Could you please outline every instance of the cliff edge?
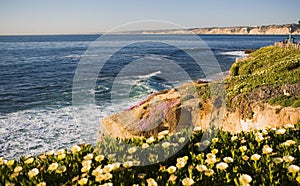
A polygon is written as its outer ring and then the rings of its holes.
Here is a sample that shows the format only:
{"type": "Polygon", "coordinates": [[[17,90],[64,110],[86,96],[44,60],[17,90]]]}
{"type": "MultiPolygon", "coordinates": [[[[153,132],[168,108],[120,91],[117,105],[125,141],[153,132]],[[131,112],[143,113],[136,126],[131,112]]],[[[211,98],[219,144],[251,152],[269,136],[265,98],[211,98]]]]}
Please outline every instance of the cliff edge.
{"type": "Polygon", "coordinates": [[[295,124],[300,118],[300,50],[280,48],[271,46],[262,48],[252,53],[244,59],[233,64],[230,70],[230,76],[226,79],[215,82],[194,82],[186,83],[175,89],[161,91],[150,96],[136,105],[128,109],[104,118],[101,123],[101,131],[106,133],[113,137],[126,138],[136,136],[149,136],[156,135],[161,131],[168,130],[172,133],[180,130],[185,127],[195,126],[199,126],[206,130],[212,123],[221,129],[226,131],[237,132],[244,130],[261,129],[267,126],[278,127],[284,124],[295,124]],[[224,96],[211,93],[217,84],[222,91],[223,87],[225,92],[224,96]]]}

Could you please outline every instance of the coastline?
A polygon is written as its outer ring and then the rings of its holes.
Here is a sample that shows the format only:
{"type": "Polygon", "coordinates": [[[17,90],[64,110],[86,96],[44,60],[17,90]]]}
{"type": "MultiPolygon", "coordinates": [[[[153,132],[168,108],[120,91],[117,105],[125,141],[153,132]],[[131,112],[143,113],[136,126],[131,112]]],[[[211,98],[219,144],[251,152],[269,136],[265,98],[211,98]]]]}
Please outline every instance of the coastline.
{"type": "MultiPolygon", "coordinates": [[[[157,116],[167,115],[169,126],[164,125],[162,130],[152,133],[127,136],[123,140],[121,135],[116,136],[110,135],[95,146],[86,144],[72,146],[70,149],[61,149],[55,152],[50,151],[34,156],[22,156],[18,159],[7,160],[0,156],[0,183],[7,185],[23,184],[44,186],[49,184],[78,185],[91,185],[100,184],[108,186],[117,185],[131,185],[135,184],[146,185],[163,185],[167,183],[171,185],[191,183],[198,185],[230,184],[231,185],[238,184],[246,177],[254,185],[264,184],[273,185],[279,182],[293,184],[300,183],[299,166],[300,140],[295,137],[299,135],[300,129],[300,112],[296,116],[297,122],[287,123],[287,120],[281,120],[279,124],[265,125],[261,128],[255,128],[232,132],[221,130],[211,136],[211,141],[207,141],[207,131],[213,133],[217,131],[205,129],[209,126],[211,107],[221,108],[217,98],[212,99],[207,91],[207,87],[211,82],[198,81],[184,84],[176,89],[166,90],[157,93],[134,107],[117,114],[122,117],[132,113],[145,112],[149,107],[155,109],[149,112],[157,116]],[[174,132],[172,128],[176,127],[178,119],[175,112],[180,108],[184,113],[193,112],[197,115],[200,111],[207,120],[203,119],[204,126],[195,125],[192,131],[183,130],[187,123],[197,120],[184,116],[182,130],[174,132]],[[179,99],[179,93],[188,93],[179,99]],[[196,87],[197,91],[195,92],[191,87],[196,87]],[[201,95],[200,103],[197,96],[201,95]],[[259,169],[256,165],[259,161],[259,169]],[[148,102],[153,102],[147,106],[148,102]],[[182,147],[177,151],[177,147],[182,147]]],[[[247,58],[234,64],[230,70],[231,75],[224,84],[230,87],[231,80],[235,80],[249,71],[241,71],[249,67],[244,64],[251,64],[251,58],[247,58]]],[[[291,115],[287,112],[294,113],[295,109],[291,107],[271,106],[272,111],[269,118],[276,120],[273,114],[290,119],[291,115]]],[[[299,79],[297,63],[291,61],[281,65],[280,74],[286,78],[286,72],[295,70],[297,83],[299,79]]],[[[289,97],[297,95],[300,85],[291,84],[282,86],[287,91],[277,90],[279,95],[289,93],[289,97]]],[[[273,51],[276,56],[281,49],[270,47],[266,47],[254,52],[254,57],[263,53],[273,51]]],[[[234,124],[240,119],[241,111],[249,118],[249,107],[237,112],[237,118],[231,117],[234,124]]],[[[239,98],[243,96],[239,93],[236,100],[238,105],[245,106],[244,100],[239,98]]],[[[145,120],[138,123],[139,127],[148,122],[145,113],[139,120],[145,120]]],[[[116,121],[118,115],[111,115],[108,124],[116,121]]],[[[254,106],[259,106],[258,111],[261,117],[265,117],[258,102],[254,106]]],[[[115,126],[111,132],[119,132],[123,126],[115,126]]],[[[264,124],[270,123],[269,119],[265,119],[264,124]]],[[[294,51],[287,54],[290,58],[294,51]]],[[[271,90],[264,89],[265,94],[271,90]]],[[[259,100],[254,96],[255,100],[259,100]]]]}

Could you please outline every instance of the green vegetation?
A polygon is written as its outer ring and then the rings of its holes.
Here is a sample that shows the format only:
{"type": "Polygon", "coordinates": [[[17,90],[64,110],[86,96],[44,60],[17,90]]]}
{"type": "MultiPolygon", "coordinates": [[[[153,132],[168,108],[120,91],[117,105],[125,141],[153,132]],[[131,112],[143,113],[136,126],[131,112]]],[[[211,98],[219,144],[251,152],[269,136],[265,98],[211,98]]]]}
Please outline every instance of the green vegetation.
{"type": "MultiPolygon", "coordinates": [[[[239,95],[241,97],[252,92],[254,90],[258,88],[265,87],[271,87],[276,88],[285,85],[289,85],[300,84],[300,51],[295,49],[287,49],[270,46],[268,47],[264,47],[252,53],[244,60],[237,62],[233,64],[230,70],[231,77],[225,81],[228,85],[227,91],[227,98],[229,106],[230,106],[233,98],[239,95]]],[[[275,104],[279,104],[283,106],[299,105],[299,103],[292,103],[300,101],[298,95],[293,95],[296,97],[287,98],[277,95],[279,97],[271,99],[269,103],[275,104]],[[283,98],[287,101],[280,102],[278,98],[283,98]]],[[[268,101],[267,99],[262,101],[268,101]]]]}
{"type": "Polygon", "coordinates": [[[275,97],[269,100],[269,104],[274,105],[280,105],[284,107],[292,107],[297,108],[295,107],[300,107],[300,99],[295,97],[294,96],[290,97],[284,95],[280,95],[275,97]]]}
{"type": "Polygon", "coordinates": [[[221,131],[212,139],[212,143],[202,152],[200,148],[209,144],[208,140],[200,141],[205,133],[197,127],[190,136],[186,131],[171,135],[163,131],[158,139],[152,137],[148,138],[134,138],[128,139],[122,143],[116,139],[108,139],[97,148],[89,145],[73,146],[68,152],[65,148],[55,153],[51,151],[38,156],[28,157],[22,157],[18,160],[6,160],[0,157],[0,185],[7,185],[86,185],[131,185],[135,184],[144,185],[246,185],[296,185],[300,183],[300,138],[300,121],[295,125],[288,124],[279,129],[270,128],[248,132],[242,132],[234,135],[228,132],[221,131]],[[157,159],[160,154],[154,154],[161,151],[165,154],[180,144],[185,144],[179,152],[162,162],[144,167],[136,166],[142,161],[151,161],[157,159]],[[123,152],[124,162],[118,162],[114,160],[117,155],[112,152],[123,152]],[[141,159],[136,155],[141,151],[147,151],[148,156],[141,159]],[[130,148],[124,150],[125,144],[135,144],[130,148]],[[158,143],[162,140],[166,142],[158,143]]]}

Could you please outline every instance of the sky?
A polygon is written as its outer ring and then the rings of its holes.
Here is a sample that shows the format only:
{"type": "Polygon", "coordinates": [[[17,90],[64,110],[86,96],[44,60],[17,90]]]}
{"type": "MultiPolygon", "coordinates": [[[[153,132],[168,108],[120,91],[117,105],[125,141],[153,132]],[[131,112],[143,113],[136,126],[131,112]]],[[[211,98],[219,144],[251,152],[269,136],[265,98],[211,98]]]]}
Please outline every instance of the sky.
{"type": "Polygon", "coordinates": [[[300,19],[300,0],[0,0],[0,35],[33,34],[80,34],[101,33],[110,31],[121,25],[139,21],[139,24],[132,24],[129,26],[122,26],[120,30],[140,30],[178,28],[175,24],[182,28],[209,27],[240,26],[249,26],[279,24],[297,23],[300,19]],[[163,22],[145,22],[142,20],[158,20],[163,22]],[[175,23],[170,24],[166,22],[175,23]]]}

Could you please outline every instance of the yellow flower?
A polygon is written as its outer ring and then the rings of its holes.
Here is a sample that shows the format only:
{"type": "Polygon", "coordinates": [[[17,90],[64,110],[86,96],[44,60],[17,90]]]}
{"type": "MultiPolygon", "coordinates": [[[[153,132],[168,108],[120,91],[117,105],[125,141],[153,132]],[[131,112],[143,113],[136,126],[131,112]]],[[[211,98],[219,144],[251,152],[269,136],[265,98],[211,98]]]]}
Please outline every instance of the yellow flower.
{"type": "Polygon", "coordinates": [[[57,158],[59,159],[57,160],[61,160],[65,158],[66,156],[66,154],[59,154],[57,158]]]}
{"type": "Polygon", "coordinates": [[[58,155],[66,154],[65,153],[65,149],[60,149],[55,153],[58,155]]]}
{"type": "Polygon", "coordinates": [[[231,139],[231,141],[234,141],[238,139],[238,137],[236,136],[232,136],[231,139]]]}
{"type": "Polygon", "coordinates": [[[160,132],[159,131],[158,135],[164,136],[169,134],[169,131],[167,130],[165,130],[160,132]]]}
{"type": "Polygon", "coordinates": [[[34,160],[34,158],[30,157],[32,158],[29,158],[23,163],[27,164],[31,164],[34,160]]]}
{"type": "Polygon", "coordinates": [[[21,172],[23,168],[20,166],[16,166],[14,169],[15,174],[16,173],[21,172]]]}
{"type": "Polygon", "coordinates": [[[134,160],[133,161],[133,166],[139,166],[140,165],[140,161],[134,160]]]}
{"type": "Polygon", "coordinates": [[[300,174],[296,179],[297,182],[300,183],[300,174]]]}
{"type": "Polygon", "coordinates": [[[272,152],[274,150],[272,148],[267,145],[264,145],[262,150],[263,154],[268,154],[272,152]]]}
{"type": "Polygon", "coordinates": [[[262,132],[263,135],[268,135],[268,131],[265,129],[263,129],[262,132]]]}
{"type": "Polygon", "coordinates": [[[157,182],[152,178],[150,178],[146,180],[148,185],[149,186],[158,186],[157,182]]]}
{"type": "Polygon", "coordinates": [[[229,157],[225,157],[224,159],[223,157],[223,161],[227,163],[232,163],[234,161],[233,158],[229,157]]]}
{"type": "Polygon", "coordinates": [[[288,140],[282,143],[283,146],[289,146],[294,145],[297,143],[293,140],[288,140]]]}
{"type": "Polygon", "coordinates": [[[81,146],[75,145],[71,147],[70,150],[72,153],[76,153],[80,152],[81,148],[79,147],[81,146]]]}
{"type": "Polygon", "coordinates": [[[88,181],[88,179],[86,178],[81,178],[78,182],[79,185],[86,185],[88,181]]]}
{"type": "Polygon", "coordinates": [[[242,146],[238,149],[242,152],[245,152],[247,150],[247,146],[242,146]]]}
{"type": "Polygon", "coordinates": [[[19,176],[19,172],[15,172],[9,176],[11,177],[9,178],[13,179],[19,176]]]}
{"type": "Polygon", "coordinates": [[[204,161],[209,164],[213,164],[217,162],[217,159],[215,158],[209,158],[204,161]]]}
{"type": "Polygon", "coordinates": [[[84,160],[92,160],[93,159],[93,155],[94,154],[90,153],[83,157],[84,160]]]}
{"type": "Polygon", "coordinates": [[[244,138],[240,141],[242,144],[247,142],[244,138]]]}
{"type": "Polygon", "coordinates": [[[5,186],[15,186],[15,184],[10,182],[7,182],[6,181],[5,186]]]}
{"type": "Polygon", "coordinates": [[[98,163],[99,162],[103,161],[105,157],[103,156],[105,155],[99,155],[95,157],[95,159],[98,163]]]}
{"type": "Polygon", "coordinates": [[[147,143],[143,143],[142,145],[142,149],[145,149],[149,147],[149,144],[147,143]]]}
{"type": "Polygon", "coordinates": [[[151,137],[147,139],[146,142],[146,143],[150,144],[154,142],[156,140],[152,137],[151,137]]]}
{"type": "Polygon", "coordinates": [[[179,161],[181,162],[177,162],[176,165],[177,168],[180,169],[184,167],[186,163],[185,161],[179,161]]]}
{"type": "Polygon", "coordinates": [[[110,173],[105,173],[103,176],[103,180],[108,180],[112,178],[114,176],[110,173]]]}
{"type": "Polygon", "coordinates": [[[205,140],[201,143],[205,146],[208,146],[210,143],[210,141],[206,140],[205,140]]]}
{"type": "Polygon", "coordinates": [[[115,170],[119,169],[119,168],[121,164],[122,163],[117,162],[112,164],[113,166],[113,170],[115,170]]]}
{"type": "Polygon", "coordinates": [[[213,138],[212,141],[214,143],[216,143],[220,140],[217,138],[213,138]]]}
{"type": "Polygon", "coordinates": [[[87,172],[91,169],[91,166],[89,165],[85,166],[84,165],[81,169],[81,172],[84,172],[82,173],[87,172]]]}
{"type": "Polygon", "coordinates": [[[287,128],[294,128],[294,125],[292,124],[286,124],[282,127],[287,128]]]}
{"type": "Polygon", "coordinates": [[[211,159],[216,158],[216,155],[212,153],[209,153],[206,155],[207,159],[211,159]]]}
{"type": "Polygon", "coordinates": [[[185,137],[180,137],[178,141],[180,143],[184,143],[186,139],[185,137]]]}
{"type": "Polygon", "coordinates": [[[281,135],[285,133],[286,131],[286,129],[280,128],[282,129],[278,129],[276,132],[277,135],[281,135]]]}
{"type": "Polygon", "coordinates": [[[15,160],[11,159],[13,160],[9,160],[7,163],[7,166],[12,166],[14,164],[15,160]]]}
{"type": "Polygon", "coordinates": [[[211,152],[211,153],[216,154],[218,153],[218,149],[213,149],[211,152]]]}
{"type": "Polygon", "coordinates": [[[246,174],[242,174],[239,178],[239,180],[242,184],[244,186],[245,185],[249,185],[249,184],[252,180],[251,176],[250,176],[246,174]]]}
{"type": "Polygon", "coordinates": [[[105,183],[101,185],[99,186],[113,186],[113,183],[105,183]]]}
{"type": "Polygon", "coordinates": [[[188,156],[184,156],[183,159],[185,161],[187,161],[188,160],[188,156]]]}
{"type": "Polygon", "coordinates": [[[103,169],[102,171],[101,166],[98,166],[97,168],[92,171],[92,175],[96,177],[102,175],[103,173],[103,169]]]}
{"type": "Polygon", "coordinates": [[[260,159],[261,157],[262,156],[258,154],[254,154],[251,156],[251,160],[256,161],[260,159]]]}
{"type": "Polygon", "coordinates": [[[208,169],[204,171],[204,174],[207,176],[211,176],[215,173],[214,172],[212,169],[208,169]]]}
{"type": "Polygon", "coordinates": [[[177,158],[177,162],[186,162],[188,160],[188,156],[183,156],[185,157],[177,158]]]}
{"type": "Polygon", "coordinates": [[[132,167],[133,166],[133,162],[131,161],[127,161],[123,163],[123,167],[128,168],[132,167]]]}
{"type": "Polygon", "coordinates": [[[288,172],[295,173],[299,172],[300,171],[300,167],[296,165],[290,165],[288,168],[288,172]]]}
{"type": "Polygon", "coordinates": [[[102,174],[98,175],[97,175],[95,179],[96,182],[100,182],[104,180],[104,175],[102,174]]]}
{"type": "Polygon", "coordinates": [[[202,160],[202,154],[198,154],[196,157],[197,160],[202,160]]]}
{"type": "Polygon", "coordinates": [[[261,135],[257,136],[256,135],[255,139],[257,142],[261,142],[263,139],[264,141],[264,137],[261,135]]]}
{"type": "Polygon", "coordinates": [[[228,168],[228,164],[223,162],[221,162],[217,164],[216,167],[216,168],[220,170],[224,170],[228,168]]]}
{"type": "Polygon", "coordinates": [[[135,148],[137,147],[132,147],[128,149],[128,153],[131,154],[135,153],[137,149],[135,148]]]}
{"type": "Polygon", "coordinates": [[[177,176],[173,174],[171,175],[170,176],[168,180],[170,182],[175,182],[177,178],[177,176]]]}
{"type": "Polygon", "coordinates": [[[163,142],[162,145],[163,148],[168,148],[170,145],[170,143],[168,142],[163,142]]]}
{"type": "Polygon", "coordinates": [[[51,151],[47,151],[46,154],[48,156],[52,156],[54,154],[54,150],[49,150],[51,151]]]}
{"type": "Polygon", "coordinates": [[[163,139],[164,137],[165,139],[165,135],[158,135],[157,138],[159,140],[163,139]]]}
{"type": "Polygon", "coordinates": [[[203,129],[199,126],[198,126],[194,128],[194,131],[197,132],[202,130],[203,129]]]}
{"type": "Polygon", "coordinates": [[[46,159],[48,157],[44,154],[42,154],[38,156],[41,161],[42,159],[42,161],[46,159]]]}
{"type": "Polygon", "coordinates": [[[32,168],[34,169],[31,169],[28,173],[29,178],[31,178],[39,174],[39,170],[36,168],[32,168]]]}
{"type": "Polygon", "coordinates": [[[197,165],[196,168],[199,172],[202,172],[208,169],[207,168],[205,165],[197,165]]]}
{"type": "Polygon", "coordinates": [[[46,182],[41,182],[36,185],[37,186],[46,186],[46,182]]]}
{"type": "Polygon", "coordinates": [[[92,160],[83,160],[82,162],[82,166],[91,166],[92,162],[92,160]]]}
{"type": "Polygon", "coordinates": [[[278,157],[276,158],[271,159],[276,163],[274,164],[277,164],[284,162],[283,161],[283,159],[278,157]]]}
{"type": "Polygon", "coordinates": [[[48,171],[53,171],[57,169],[58,165],[59,164],[55,162],[55,163],[50,164],[48,168],[48,171]]]}
{"type": "Polygon", "coordinates": [[[146,174],[144,173],[140,173],[139,175],[138,173],[138,178],[143,179],[145,178],[146,174]]]}
{"type": "Polygon", "coordinates": [[[242,159],[245,161],[246,161],[250,158],[246,155],[244,155],[243,157],[242,155],[242,159]]]}
{"type": "Polygon", "coordinates": [[[175,173],[177,168],[175,166],[170,166],[170,168],[169,166],[167,170],[169,174],[175,173]]]}
{"type": "Polygon", "coordinates": [[[61,174],[62,173],[66,171],[67,170],[66,166],[62,165],[62,166],[57,167],[56,172],[57,173],[61,174]]]}
{"type": "Polygon", "coordinates": [[[272,128],[270,125],[266,125],[265,128],[268,130],[272,128]]]}
{"type": "Polygon", "coordinates": [[[294,157],[292,156],[284,156],[283,159],[285,162],[290,163],[293,161],[294,161],[294,157]]]}
{"type": "Polygon", "coordinates": [[[191,178],[184,178],[182,181],[182,185],[185,186],[190,186],[194,184],[195,183],[193,179],[191,178]]]}
{"type": "Polygon", "coordinates": [[[4,157],[0,157],[0,165],[2,165],[6,162],[5,161],[4,157]]]}
{"type": "Polygon", "coordinates": [[[106,155],[108,156],[108,159],[114,159],[116,155],[115,153],[114,154],[110,154],[106,155]]]}
{"type": "Polygon", "coordinates": [[[109,165],[104,166],[103,171],[105,173],[110,173],[113,169],[113,165],[111,164],[107,164],[109,165]]]}

